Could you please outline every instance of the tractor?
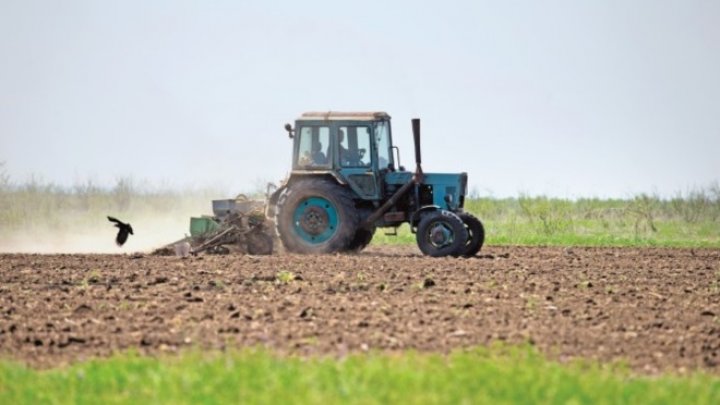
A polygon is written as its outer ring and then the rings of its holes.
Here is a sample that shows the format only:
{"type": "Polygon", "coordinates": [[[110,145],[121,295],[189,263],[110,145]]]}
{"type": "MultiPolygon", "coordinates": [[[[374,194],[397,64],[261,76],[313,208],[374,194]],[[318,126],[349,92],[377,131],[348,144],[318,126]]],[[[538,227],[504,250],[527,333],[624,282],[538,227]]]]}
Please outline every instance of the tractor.
{"type": "Polygon", "coordinates": [[[450,256],[459,257],[472,257],[481,249],[484,241],[484,229],[480,220],[463,209],[467,188],[467,173],[424,173],[421,167],[420,138],[420,119],[412,119],[416,167],[414,172],[407,171],[400,163],[400,151],[392,142],[391,118],[386,112],[309,112],[303,114],[295,121],[295,125],[286,124],[285,129],[293,141],[292,170],[287,179],[269,196],[266,208],[266,217],[274,219],[278,236],[287,251],[297,253],[326,253],[360,251],[370,243],[377,228],[397,230],[400,225],[408,223],[423,254],[434,257],[450,256]]]}

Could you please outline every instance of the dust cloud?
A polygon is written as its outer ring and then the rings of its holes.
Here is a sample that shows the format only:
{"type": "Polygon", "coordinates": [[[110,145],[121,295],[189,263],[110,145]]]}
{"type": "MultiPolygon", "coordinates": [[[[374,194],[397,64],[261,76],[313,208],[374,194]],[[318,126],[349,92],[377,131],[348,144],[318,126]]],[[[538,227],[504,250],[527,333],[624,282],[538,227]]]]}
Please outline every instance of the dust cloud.
{"type": "Polygon", "coordinates": [[[106,220],[95,223],[74,228],[68,228],[58,229],[50,227],[35,226],[31,229],[12,231],[8,232],[0,230],[0,253],[89,253],[118,254],[140,252],[149,252],[157,248],[184,238],[189,232],[190,217],[186,215],[169,215],[161,217],[154,216],[118,218],[129,223],[133,226],[134,235],[130,235],[127,242],[121,247],[116,245],[115,240],[117,229],[113,224],[106,220]]]}

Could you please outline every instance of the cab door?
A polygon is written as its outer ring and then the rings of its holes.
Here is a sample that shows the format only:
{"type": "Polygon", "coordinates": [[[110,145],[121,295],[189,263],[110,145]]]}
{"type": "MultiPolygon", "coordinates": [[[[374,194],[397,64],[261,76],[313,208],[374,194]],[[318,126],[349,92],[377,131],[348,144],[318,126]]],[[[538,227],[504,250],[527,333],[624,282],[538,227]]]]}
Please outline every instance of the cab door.
{"type": "Polygon", "coordinates": [[[356,194],[364,199],[371,200],[378,199],[380,194],[378,184],[376,171],[373,157],[375,153],[371,123],[353,124],[348,124],[337,125],[335,158],[340,174],[347,182],[356,194]]]}

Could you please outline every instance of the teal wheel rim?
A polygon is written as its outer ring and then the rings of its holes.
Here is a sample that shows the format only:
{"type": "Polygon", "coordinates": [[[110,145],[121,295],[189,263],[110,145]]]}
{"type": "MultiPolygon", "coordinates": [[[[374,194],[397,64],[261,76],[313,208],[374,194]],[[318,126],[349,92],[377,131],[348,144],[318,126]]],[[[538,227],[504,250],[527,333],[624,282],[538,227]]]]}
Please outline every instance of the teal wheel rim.
{"type": "Polygon", "coordinates": [[[338,228],[338,213],[336,207],[327,199],[320,197],[312,197],[301,200],[294,211],[293,220],[294,230],[300,237],[304,241],[311,244],[318,244],[326,242],[334,235],[338,228]]]}

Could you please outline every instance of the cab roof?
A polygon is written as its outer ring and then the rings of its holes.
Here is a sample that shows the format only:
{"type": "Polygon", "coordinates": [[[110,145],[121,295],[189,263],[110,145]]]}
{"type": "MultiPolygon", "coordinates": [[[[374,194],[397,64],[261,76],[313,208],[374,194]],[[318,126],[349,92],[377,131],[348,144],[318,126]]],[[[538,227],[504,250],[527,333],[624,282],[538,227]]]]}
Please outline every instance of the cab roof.
{"type": "Polygon", "coordinates": [[[298,120],[313,120],[336,121],[343,120],[366,121],[373,121],[383,119],[390,119],[390,116],[385,112],[378,111],[364,112],[346,112],[329,111],[325,112],[304,112],[298,120]]]}

